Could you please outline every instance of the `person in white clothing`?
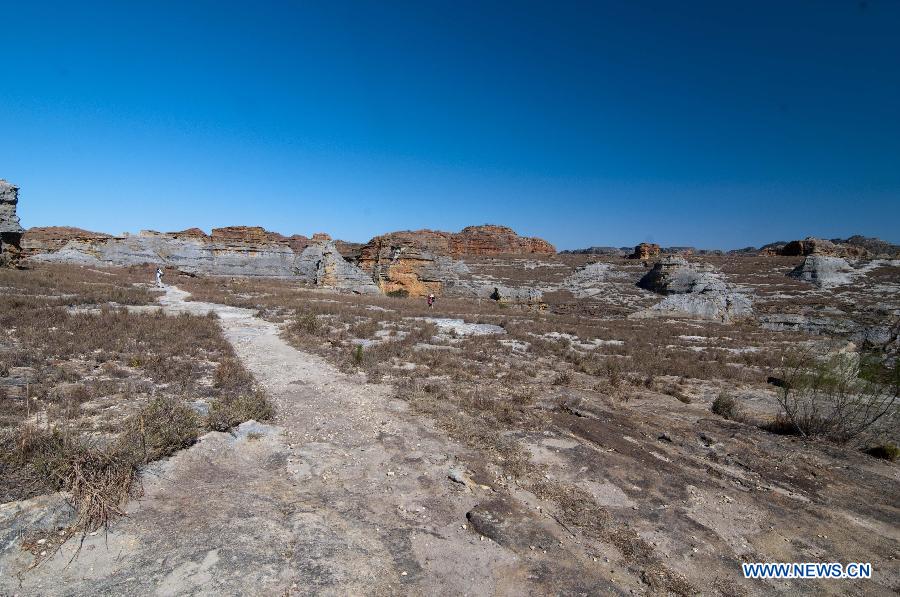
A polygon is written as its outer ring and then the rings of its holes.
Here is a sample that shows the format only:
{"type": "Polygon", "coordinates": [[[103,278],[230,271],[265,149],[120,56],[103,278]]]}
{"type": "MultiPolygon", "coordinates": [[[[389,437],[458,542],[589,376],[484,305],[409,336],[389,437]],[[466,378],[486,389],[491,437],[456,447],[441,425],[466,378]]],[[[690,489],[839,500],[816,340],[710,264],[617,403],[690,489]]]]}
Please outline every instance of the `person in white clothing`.
{"type": "Polygon", "coordinates": [[[162,281],[161,281],[163,274],[163,270],[162,272],[161,268],[157,267],[155,272],[156,278],[156,283],[158,287],[163,287],[162,281]]]}

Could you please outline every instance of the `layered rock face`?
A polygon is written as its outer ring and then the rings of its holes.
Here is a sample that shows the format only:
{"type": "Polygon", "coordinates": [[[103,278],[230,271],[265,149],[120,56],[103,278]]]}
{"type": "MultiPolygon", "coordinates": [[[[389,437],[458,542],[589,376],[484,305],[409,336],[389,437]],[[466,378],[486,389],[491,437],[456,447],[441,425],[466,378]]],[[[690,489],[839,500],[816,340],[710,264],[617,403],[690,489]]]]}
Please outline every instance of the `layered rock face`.
{"type": "Polygon", "coordinates": [[[667,296],[664,300],[650,309],[634,314],[635,317],[692,317],[727,322],[752,315],[752,304],[748,296],[732,291],[720,274],[707,265],[693,264],[681,257],[669,257],[658,262],[638,283],[639,287],[667,296]]]}
{"type": "Polygon", "coordinates": [[[790,277],[811,283],[820,288],[829,288],[849,283],[851,281],[854,270],[846,260],[840,257],[821,255],[811,255],[806,257],[802,263],[789,273],[790,277]]]}
{"type": "Polygon", "coordinates": [[[653,243],[641,243],[635,247],[633,253],[627,257],[630,259],[636,259],[644,261],[656,258],[660,255],[660,245],[653,243]]]}
{"type": "Polygon", "coordinates": [[[358,265],[367,272],[384,292],[404,292],[412,296],[425,296],[431,293],[461,296],[474,296],[519,302],[534,302],[539,293],[531,290],[527,292],[473,279],[469,267],[461,260],[466,257],[509,255],[544,255],[555,254],[555,247],[540,239],[519,237],[511,228],[487,225],[468,227],[457,233],[427,230],[395,232],[375,237],[361,248],[358,265]]]}
{"type": "Polygon", "coordinates": [[[367,273],[344,259],[333,241],[329,240],[322,242],[317,242],[308,246],[302,251],[299,261],[299,276],[317,286],[339,290],[350,291],[361,294],[380,294],[380,289],[372,280],[367,273]]]}
{"type": "Polygon", "coordinates": [[[0,263],[12,263],[18,259],[20,252],[20,243],[23,230],[16,212],[18,200],[18,188],[5,180],[0,179],[0,259],[0,263]]]}
{"type": "Polygon", "coordinates": [[[52,253],[63,249],[68,243],[73,241],[77,244],[89,244],[113,238],[111,235],[89,231],[73,227],[51,226],[53,227],[36,227],[28,229],[22,236],[22,247],[24,256],[31,256],[43,253],[52,253]]]}
{"type": "Polygon", "coordinates": [[[137,235],[117,237],[70,228],[46,228],[29,230],[23,242],[31,259],[35,261],[117,266],[152,264],[173,267],[190,274],[230,276],[284,277],[297,278],[312,285],[363,293],[379,292],[377,287],[365,272],[343,259],[333,241],[326,235],[317,235],[312,239],[300,236],[286,237],[259,227],[241,227],[216,228],[208,235],[196,228],[170,233],[143,231],[137,235]]]}
{"type": "Polygon", "coordinates": [[[469,273],[466,265],[450,257],[450,238],[448,233],[427,230],[398,232],[375,237],[361,248],[358,264],[385,293],[404,292],[412,296],[425,296],[431,293],[440,294],[447,283],[459,278],[460,274],[469,273]]]}

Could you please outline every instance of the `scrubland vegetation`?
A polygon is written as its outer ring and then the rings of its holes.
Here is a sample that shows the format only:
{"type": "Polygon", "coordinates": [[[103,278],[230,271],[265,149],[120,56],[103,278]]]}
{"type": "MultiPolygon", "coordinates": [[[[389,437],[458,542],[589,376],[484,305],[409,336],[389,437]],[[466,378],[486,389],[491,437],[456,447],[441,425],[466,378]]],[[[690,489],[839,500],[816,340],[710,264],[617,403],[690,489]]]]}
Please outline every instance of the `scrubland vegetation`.
{"type": "Polygon", "coordinates": [[[166,316],[154,304],[157,295],[142,285],[149,276],[142,270],[105,270],[46,266],[24,271],[0,269],[0,397],[0,495],[5,502],[55,490],[67,491],[78,514],[74,531],[93,531],[121,514],[124,501],[140,492],[140,468],[192,444],[208,429],[224,431],[250,418],[265,420],[273,415],[271,406],[225,340],[214,316],[166,316]]]}

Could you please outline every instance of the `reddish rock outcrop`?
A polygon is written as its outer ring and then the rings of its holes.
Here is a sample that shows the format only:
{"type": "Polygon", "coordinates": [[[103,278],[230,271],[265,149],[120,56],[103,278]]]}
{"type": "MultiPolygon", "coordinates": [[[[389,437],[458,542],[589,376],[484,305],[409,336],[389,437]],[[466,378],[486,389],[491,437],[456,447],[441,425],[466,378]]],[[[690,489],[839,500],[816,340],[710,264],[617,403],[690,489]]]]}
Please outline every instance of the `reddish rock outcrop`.
{"type": "Polygon", "coordinates": [[[193,227],[182,231],[172,232],[165,233],[165,234],[174,238],[185,238],[208,239],[208,235],[202,230],[195,227],[193,227]]]}
{"type": "Polygon", "coordinates": [[[480,226],[470,226],[455,234],[450,234],[450,254],[456,257],[467,256],[485,256],[507,254],[521,255],[526,254],[556,254],[555,246],[542,239],[533,237],[522,237],[509,227],[494,225],[484,225],[480,226]]]}
{"type": "Polygon", "coordinates": [[[283,235],[273,232],[268,231],[262,227],[254,226],[229,226],[231,227],[213,228],[209,237],[214,241],[224,242],[257,243],[282,243],[286,240],[283,235]]]}
{"type": "Polygon", "coordinates": [[[634,252],[627,258],[632,259],[636,259],[644,261],[654,259],[660,255],[660,245],[653,243],[641,243],[635,247],[634,252]]]}
{"type": "Polygon", "coordinates": [[[422,296],[431,293],[440,294],[449,285],[457,284],[461,276],[470,272],[460,259],[471,256],[519,255],[555,254],[556,250],[551,244],[541,239],[521,237],[508,227],[489,225],[468,227],[457,233],[427,230],[393,232],[373,238],[361,248],[358,260],[359,266],[371,274],[373,278],[385,292],[403,291],[412,296],[422,296]]]}
{"type": "Polygon", "coordinates": [[[110,234],[89,231],[74,227],[50,226],[48,227],[34,227],[29,229],[23,234],[21,244],[24,255],[29,256],[41,253],[56,252],[71,241],[91,243],[113,238],[110,234]]]}

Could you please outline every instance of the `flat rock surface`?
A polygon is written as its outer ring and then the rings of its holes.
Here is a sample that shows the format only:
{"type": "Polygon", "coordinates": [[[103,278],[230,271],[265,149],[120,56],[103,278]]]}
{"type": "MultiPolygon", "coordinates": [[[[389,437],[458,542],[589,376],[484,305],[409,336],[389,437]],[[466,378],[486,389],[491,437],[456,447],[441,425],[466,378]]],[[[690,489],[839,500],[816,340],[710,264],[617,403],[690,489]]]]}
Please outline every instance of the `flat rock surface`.
{"type": "MultiPolygon", "coordinates": [[[[392,398],[389,386],[367,385],[361,378],[342,374],[320,357],[296,351],[279,337],[277,326],[259,319],[250,310],[185,300],[188,294],[170,286],[160,300],[168,312],[217,313],[229,341],[277,405],[278,417],[269,426],[247,421],[232,433],[208,433],[194,446],[150,467],[144,476],[144,496],[128,504],[128,516],[116,522],[109,531],[66,543],[54,556],[28,572],[33,556],[8,543],[0,554],[0,594],[40,595],[185,594],[523,594],[543,583],[563,591],[568,587],[606,593],[612,586],[592,573],[573,573],[544,564],[540,578],[532,574],[533,562],[474,532],[465,517],[491,490],[482,486],[470,489],[447,478],[460,448],[405,412],[405,404],[392,398]]],[[[38,520],[43,497],[7,507],[28,513],[29,520],[38,520]]]]}

